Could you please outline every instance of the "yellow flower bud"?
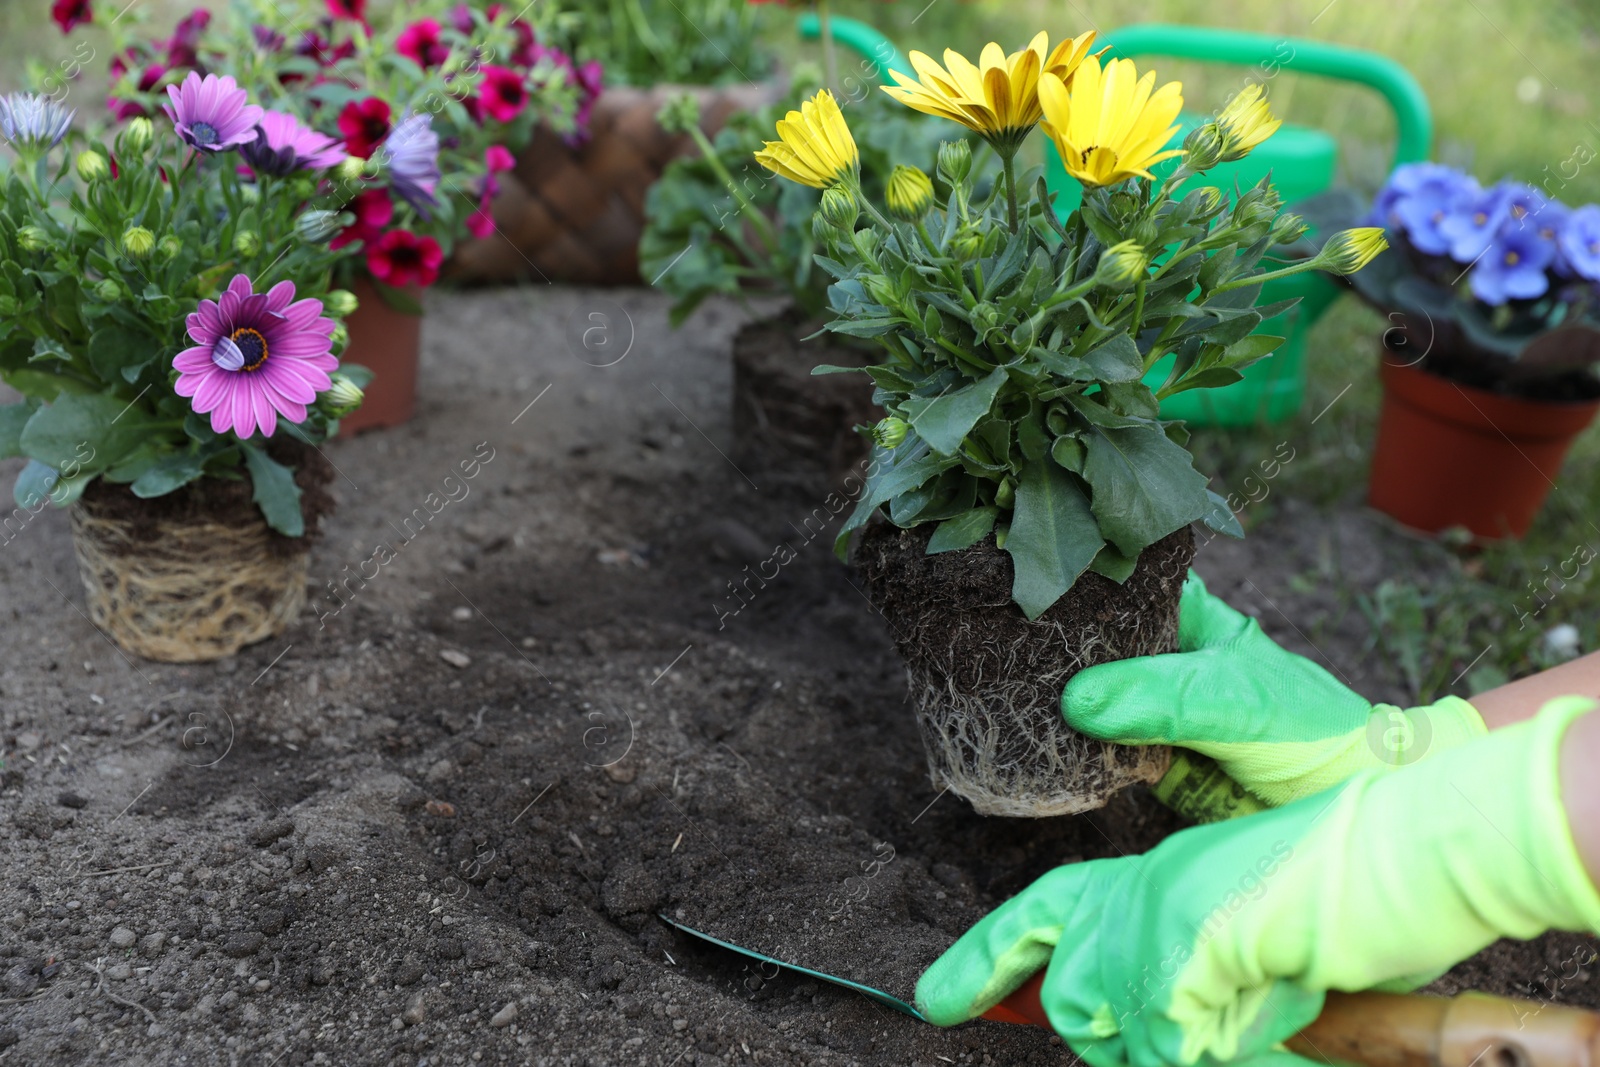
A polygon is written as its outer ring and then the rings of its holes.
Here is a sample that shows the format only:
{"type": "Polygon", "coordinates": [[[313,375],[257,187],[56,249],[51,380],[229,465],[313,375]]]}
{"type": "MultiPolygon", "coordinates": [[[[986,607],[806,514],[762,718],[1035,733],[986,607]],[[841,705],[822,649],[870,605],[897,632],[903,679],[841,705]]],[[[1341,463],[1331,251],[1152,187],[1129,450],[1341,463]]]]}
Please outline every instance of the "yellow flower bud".
{"type": "Polygon", "coordinates": [[[253,231],[247,230],[241,230],[236,235],[233,242],[234,251],[241,256],[248,258],[256,256],[261,250],[261,237],[253,231]]]}
{"type": "Polygon", "coordinates": [[[1244,158],[1255,147],[1274,134],[1282,124],[1272,116],[1259,84],[1252,83],[1235,95],[1219,115],[1217,121],[1223,133],[1222,162],[1232,162],[1244,158]]]}
{"type": "Polygon", "coordinates": [[[1206,172],[1219,164],[1222,160],[1226,145],[1226,137],[1222,129],[1216,122],[1203,124],[1195,129],[1185,138],[1183,163],[1191,170],[1197,172],[1206,172]]]}
{"type": "Polygon", "coordinates": [[[157,256],[164,261],[169,261],[177,256],[182,250],[183,246],[181,240],[175,236],[169,235],[160,240],[157,249],[157,256]]]}
{"type": "Polygon", "coordinates": [[[359,302],[355,295],[347,290],[331,290],[323,299],[324,311],[334,318],[343,318],[349,316],[357,309],[359,302]]]}
{"type": "Polygon", "coordinates": [[[95,295],[104,302],[111,303],[121,299],[123,292],[122,286],[115,279],[104,279],[95,288],[95,295]]]}
{"type": "Polygon", "coordinates": [[[86,182],[92,182],[109,176],[110,170],[106,158],[97,151],[85,150],[76,157],[75,165],[79,177],[86,182]]]}
{"type": "Polygon", "coordinates": [[[342,418],[361,405],[364,399],[364,391],[343,373],[335,372],[331,377],[332,385],[321,395],[327,407],[334,416],[342,418]]]}
{"type": "Polygon", "coordinates": [[[128,122],[122,134],[122,144],[128,150],[135,153],[142,152],[152,142],[154,134],[154,128],[150,119],[142,116],[134,118],[128,122]]]}
{"type": "Polygon", "coordinates": [[[1316,261],[1318,267],[1333,273],[1346,275],[1358,272],[1389,247],[1382,227],[1358,227],[1341,231],[1329,239],[1316,261]]]}
{"type": "Polygon", "coordinates": [[[142,258],[150,254],[156,244],[156,239],[151,231],[143,227],[132,227],[125,232],[122,237],[122,246],[129,256],[136,258],[142,258]]]}
{"type": "Polygon", "coordinates": [[[940,177],[948,184],[953,186],[961,184],[970,173],[972,160],[971,148],[966,140],[942,142],[937,156],[937,169],[940,177]]]}
{"type": "Polygon", "coordinates": [[[916,167],[896,165],[887,183],[886,196],[889,213],[900,221],[913,222],[922,218],[931,207],[933,198],[933,184],[928,175],[916,167]]]}
{"type": "Polygon", "coordinates": [[[831,225],[843,232],[848,233],[853,231],[859,214],[859,206],[850,190],[841,185],[835,185],[825,190],[821,198],[819,210],[821,217],[831,225]]]}
{"type": "Polygon", "coordinates": [[[879,421],[871,430],[869,435],[874,442],[883,448],[892,450],[900,445],[905,440],[911,424],[897,417],[890,416],[879,421]]]}
{"type": "Polygon", "coordinates": [[[18,242],[22,249],[32,252],[42,251],[50,247],[50,239],[48,233],[39,227],[30,225],[19,228],[17,235],[18,242]]]}
{"type": "Polygon", "coordinates": [[[1118,243],[1102,252],[1097,266],[1095,279],[1098,284],[1113,288],[1122,288],[1130,286],[1145,276],[1149,265],[1149,258],[1144,249],[1137,242],[1129,240],[1118,243]]]}

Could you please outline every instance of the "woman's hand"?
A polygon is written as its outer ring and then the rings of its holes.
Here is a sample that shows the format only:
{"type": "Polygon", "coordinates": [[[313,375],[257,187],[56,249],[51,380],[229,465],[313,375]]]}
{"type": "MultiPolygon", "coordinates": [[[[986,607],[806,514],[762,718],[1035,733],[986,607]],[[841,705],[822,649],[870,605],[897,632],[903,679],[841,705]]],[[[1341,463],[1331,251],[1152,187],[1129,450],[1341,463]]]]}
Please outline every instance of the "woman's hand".
{"type": "Polygon", "coordinates": [[[1052,1025],[1091,1067],[1164,1067],[1287,1058],[1276,1046],[1319,1015],[1325,991],[1414,988],[1503,936],[1529,939],[1550,928],[1600,931],[1600,896],[1584,868],[1561,796],[1589,779],[1561,782],[1558,766],[1571,770],[1574,744],[1592,739],[1575,729],[1566,764],[1558,763],[1567,727],[1595,706],[1581,697],[1552,701],[1537,717],[1394,772],[1376,766],[1358,773],[1344,787],[1256,815],[1179,832],[1145,854],[1056,868],[978,923],[921,977],[915,999],[930,1021],[948,1026],[979,1016],[1045,967],[1041,1001],[1052,1025]]]}
{"type": "Polygon", "coordinates": [[[1089,736],[1129,745],[1166,744],[1185,747],[1216,759],[1236,782],[1272,806],[1323,791],[1370,767],[1397,768],[1462,744],[1487,732],[1482,717],[1467,701],[1450,696],[1424,707],[1405,709],[1367,701],[1310,660],[1284,650],[1261,631],[1259,624],[1210,594],[1192,571],[1181,597],[1178,653],[1125,660],[1085,669],[1068,682],[1061,707],[1069,726],[1089,736]]]}

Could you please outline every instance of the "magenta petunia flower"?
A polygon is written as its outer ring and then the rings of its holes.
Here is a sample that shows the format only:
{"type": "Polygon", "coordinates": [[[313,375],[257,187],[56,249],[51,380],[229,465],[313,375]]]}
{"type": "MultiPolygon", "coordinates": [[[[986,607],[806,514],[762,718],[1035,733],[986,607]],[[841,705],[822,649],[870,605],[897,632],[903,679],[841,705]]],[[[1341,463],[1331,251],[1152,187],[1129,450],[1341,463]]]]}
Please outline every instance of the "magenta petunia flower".
{"type": "Polygon", "coordinates": [[[292,114],[267,110],[258,125],[254,142],[242,145],[240,151],[247,163],[258,173],[281,177],[302,170],[319,170],[335,166],[347,158],[342,143],[337,139],[305,127],[292,114]]]}
{"type": "Polygon", "coordinates": [[[231,76],[201,75],[191,71],[180,86],[168,86],[167,92],[172,103],[162,108],[172,120],[180,137],[195,149],[210,152],[225,151],[256,140],[256,126],[262,121],[263,108],[248,103],[248,94],[231,76]]]}
{"type": "Polygon", "coordinates": [[[191,397],[194,411],[210,414],[212,429],[219,434],[230,430],[246,439],[259,429],[266,437],[275,433],[279,414],[295,424],[307,419],[307,405],[331,385],[330,372],[338,367],[338,359],[330,353],[335,321],[321,316],[323,304],[314,298],[294,302],[295,285],[285,280],[263,294],[255,294],[251,280],[241,273],[234,277],[218,301],[202,300],[196,312],[187,317],[188,334],[196,344],[175,356],[173,366],[180,373],[174,389],[180,396],[191,397]]]}
{"type": "Polygon", "coordinates": [[[395,51],[411,59],[424,69],[440,66],[450,58],[450,46],[443,41],[441,24],[432,18],[425,18],[407,26],[396,40],[395,51]]]}

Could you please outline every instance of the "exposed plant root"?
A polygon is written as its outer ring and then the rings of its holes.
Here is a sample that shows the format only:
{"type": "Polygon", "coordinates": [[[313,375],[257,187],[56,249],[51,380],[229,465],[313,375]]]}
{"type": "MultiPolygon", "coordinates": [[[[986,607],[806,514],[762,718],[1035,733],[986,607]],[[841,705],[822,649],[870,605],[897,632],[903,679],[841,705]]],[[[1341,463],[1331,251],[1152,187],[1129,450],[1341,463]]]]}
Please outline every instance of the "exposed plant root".
{"type": "Polygon", "coordinates": [[[890,622],[908,669],[909,686],[935,786],[958,792],[983,814],[1034,817],[1068,814],[1099,808],[1125,786],[1157,781],[1171,760],[1165,748],[1134,749],[1093,740],[1068,729],[1059,711],[1065,682],[1083,668],[1114,660],[1171,651],[1176,647],[1178,597],[1195,546],[1187,528],[1146,550],[1135,573],[1121,586],[1091,573],[1040,619],[1030,623],[1010,600],[1010,560],[988,540],[962,552],[925,556],[928,529],[905,531],[881,522],[868,529],[857,555],[870,598],[890,622]]]}

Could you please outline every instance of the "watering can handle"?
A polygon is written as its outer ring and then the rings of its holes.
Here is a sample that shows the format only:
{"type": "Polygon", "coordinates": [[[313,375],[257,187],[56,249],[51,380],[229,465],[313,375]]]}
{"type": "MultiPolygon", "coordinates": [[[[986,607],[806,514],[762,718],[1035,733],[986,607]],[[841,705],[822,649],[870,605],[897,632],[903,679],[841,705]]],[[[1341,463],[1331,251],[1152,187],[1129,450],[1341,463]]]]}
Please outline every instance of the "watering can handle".
{"type": "MultiPolygon", "coordinates": [[[[1368,86],[1382,95],[1397,117],[1396,165],[1427,159],[1433,141],[1432,113],[1422,88],[1403,66],[1379,54],[1316,41],[1201,27],[1151,23],[1125,27],[1102,39],[1120,56],[1156,54],[1257,67],[1270,79],[1282,69],[1334,78],[1368,86]]],[[[913,69],[892,42],[873,27],[856,19],[835,17],[830,21],[834,39],[860,53],[874,68],[871,72],[885,82],[890,69],[915,77],[913,69]]],[[[814,12],[800,16],[796,27],[803,40],[820,36],[820,21],[814,12]]]]}
{"type": "Polygon", "coordinates": [[[1127,26],[1102,38],[1118,56],[1161,55],[1256,67],[1264,81],[1273,77],[1282,69],[1358,83],[1377,91],[1392,108],[1398,122],[1395,165],[1427,159],[1431,149],[1433,134],[1432,112],[1420,84],[1401,64],[1375,53],[1311,40],[1204,27],[1152,23],[1127,26]]]}

